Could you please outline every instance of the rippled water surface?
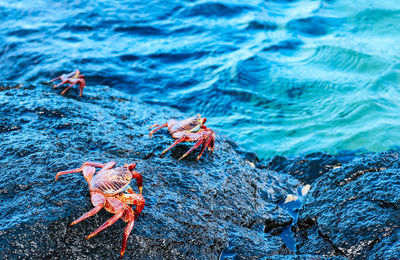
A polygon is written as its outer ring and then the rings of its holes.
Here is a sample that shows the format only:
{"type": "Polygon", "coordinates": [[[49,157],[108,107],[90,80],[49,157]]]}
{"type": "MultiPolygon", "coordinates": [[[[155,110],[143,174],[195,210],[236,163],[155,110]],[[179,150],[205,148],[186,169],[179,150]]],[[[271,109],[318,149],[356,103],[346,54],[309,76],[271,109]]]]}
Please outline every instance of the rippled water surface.
{"type": "Polygon", "coordinates": [[[78,68],[85,74],[88,86],[105,85],[127,92],[149,103],[175,107],[189,114],[200,113],[209,118],[208,125],[221,134],[226,134],[245,148],[255,152],[263,159],[277,154],[287,155],[316,151],[337,152],[343,150],[381,151],[400,144],[400,4],[396,1],[331,0],[321,1],[300,0],[238,1],[53,1],[0,1],[0,78],[19,82],[47,80],[60,74],[78,68]]]}

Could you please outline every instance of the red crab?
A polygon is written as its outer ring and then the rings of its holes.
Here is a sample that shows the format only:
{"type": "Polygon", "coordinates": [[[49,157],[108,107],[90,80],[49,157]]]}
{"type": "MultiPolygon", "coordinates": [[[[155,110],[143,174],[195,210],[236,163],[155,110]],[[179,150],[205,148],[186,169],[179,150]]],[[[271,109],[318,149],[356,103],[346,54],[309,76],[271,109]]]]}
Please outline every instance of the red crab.
{"type": "Polygon", "coordinates": [[[117,163],[112,161],[104,164],[93,162],[85,162],[80,168],[58,172],[54,179],[57,180],[60,175],[72,173],[82,172],[89,185],[89,189],[91,196],[91,200],[94,208],[71,223],[70,225],[76,224],[85,219],[94,215],[103,208],[115,215],[93,232],[85,238],[89,239],[114,223],[120,218],[124,221],[128,223],[125,229],[122,242],[121,257],[123,256],[126,248],[127,239],[133,228],[135,221],[145,206],[145,201],[142,195],[142,175],[136,171],[133,170],[137,164],[132,164],[121,167],[113,168],[117,163]],[[133,178],[137,179],[137,184],[140,194],[135,194],[129,184],[133,178]],[[135,211],[127,205],[136,205],[135,211]],[[101,168],[97,173],[95,167],[101,168]]]}
{"type": "Polygon", "coordinates": [[[75,71],[68,74],[63,74],[60,76],[51,80],[52,82],[57,80],[60,79],[61,81],[62,82],[54,86],[54,88],[56,88],[63,84],[70,83],[70,84],[66,89],[61,92],[61,95],[63,95],[68,89],[76,84],[79,84],[80,95],[79,95],[81,98],[83,91],[83,89],[86,85],[85,78],[84,80],[84,75],[81,75],[79,70],[77,68],[75,71]]]}
{"type": "Polygon", "coordinates": [[[162,152],[161,156],[162,155],[179,143],[191,141],[197,141],[191,149],[190,149],[181,157],[178,159],[180,160],[187,156],[191,152],[195,149],[202,145],[202,149],[200,153],[197,157],[198,161],[207,147],[212,153],[214,149],[215,137],[215,132],[204,125],[207,119],[205,118],[201,118],[201,114],[196,114],[198,115],[179,121],[172,119],[165,123],[161,125],[155,124],[149,127],[149,129],[156,127],[158,127],[150,132],[149,137],[152,137],[153,133],[159,130],[164,127],[168,127],[169,130],[173,138],[176,139],[174,143],[162,152]]]}

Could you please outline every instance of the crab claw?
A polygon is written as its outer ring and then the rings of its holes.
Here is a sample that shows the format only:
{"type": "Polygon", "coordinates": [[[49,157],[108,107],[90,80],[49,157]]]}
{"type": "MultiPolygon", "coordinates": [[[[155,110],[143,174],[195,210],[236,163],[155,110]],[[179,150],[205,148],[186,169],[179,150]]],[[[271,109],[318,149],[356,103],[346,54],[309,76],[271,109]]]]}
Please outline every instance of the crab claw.
{"type": "Polygon", "coordinates": [[[134,169],[135,169],[136,165],[136,163],[132,163],[134,164],[130,164],[129,163],[128,168],[130,171],[134,169]]]}

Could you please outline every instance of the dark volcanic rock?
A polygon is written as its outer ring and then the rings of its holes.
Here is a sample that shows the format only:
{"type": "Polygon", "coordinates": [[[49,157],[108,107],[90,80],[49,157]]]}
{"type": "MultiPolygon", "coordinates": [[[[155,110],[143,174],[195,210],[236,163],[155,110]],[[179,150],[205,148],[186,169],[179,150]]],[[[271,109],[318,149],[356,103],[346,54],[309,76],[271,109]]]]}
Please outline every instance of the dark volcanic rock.
{"type": "MultiPolygon", "coordinates": [[[[144,175],[144,194],[146,205],[128,240],[126,258],[215,259],[228,253],[244,259],[290,253],[279,236],[271,236],[268,225],[282,226],[290,224],[290,218],[285,211],[279,210],[275,203],[296,191],[299,182],[290,175],[258,169],[238,154],[224,137],[218,136],[214,155],[205,154],[198,163],[195,159],[198,151],[179,162],[177,160],[190,146],[180,145],[168,152],[164,158],[159,157],[160,152],[174,141],[167,131],[161,131],[149,141],[147,127],[154,123],[163,123],[172,117],[183,118],[193,115],[184,115],[175,110],[147,105],[123,93],[101,86],[87,88],[82,99],[78,99],[75,90],[70,90],[65,97],[47,86],[22,86],[14,87],[6,85],[0,89],[0,160],[1,164],[0,185],[0,258],[68,258],[73,259],[90,258],[94,259],[115,258],[119,256],[125,223],[119,221],[90,240],[84,240],[86,236],[112,216],[104,210],[71,228],[68,224],[92,208],[86,182],[81,174],[62,175],[56,183],[54,177],[57,171],[79,167],[85,161],[107,162],[115,159],[119,164],[137,162],[137,170],[144,175]]],[[[396,201],[386,207],[395,212],[396,201]]],[[[381,208],[377,199],[372,205],[381,208]]],[[[398,222],[391,219],[391,228],[398,222]]]]}
{"type": "Polygon", "coordinates": [[[49,87],[31,85],[25,86],[8,84],[0,87],[0,259],[17,258],[67,258],[74,259],[91,258],[98,259],[119,257],[125,223],[119,221],[90,240],[84,238],[113,215],[103,210],[96,215],[72,227],[67,224],[92,208],[86,182],[81,174],[65,175],[55,182],[54,177],[57,171],[78,167],[85,161],[117,161],[119,165],[136,161],[138,169],[144,176],[144,194],[146,205],[128,241],[126,258],[165,259],[319,259],[333,258],[346,259],[400,259],[399,210],[400,206],[399,153],[393,152],[364,156],[345,163],[326,153],[316,153],[292,158],[276,157],[263,167],[255,155],[248,153],[223,136],[218,136],[214,155],[205,154],[200,161],[196,161],[197,151],[180,162],[176,160],[193,144],[177,146],[160,159],[159,154],[173,142],[167,130],[160,131],[149,141],[147,127],[152,124],[165,122],[172,117],[181,118],[189,117],[173,109],[147,105],[123,93],[102,86],[86,88],[82,99],[77,99],[77,93],[71,90],[64,98],[49,87]],[[303,204],[297,219],[294,215],[276,204],[284,202],[288,194],[298,195],[303,204]],[[290,251],[277,234],[290,227],[293,231],[297,252],[290,251]],[[301,196],[300,183],[311,184],[312,190],[305,196],[301,196]]]}
{"type": "Polygon", "coordinates": [[[395,152],[386,152],[355,159],[339,168],[333,169],[314,182],[312,190],[305,199],[303,207],[300,212],[298,219],[297,247],[300,254],[318,254],[328,256],[335,256],[339,255],[354,259],[400,259],[399,230],[400,220],[399,216],[400,196],[398,192],[400,188],[400,179],[399,154],[395,152]]]}
{"type": "Polygon", "coordinates": [[[317,152],[319,153],[313,153],[289,159],[281,156],[276,156],[266,164],[268,165],[264,168],[282,173],[288,173],[292,175],[298,179],[304,184],[311,184],[318,178],[323,175],[331,169],[340,166],[341,164],[338,159],[331,155],[324,153],[317,152]]]}

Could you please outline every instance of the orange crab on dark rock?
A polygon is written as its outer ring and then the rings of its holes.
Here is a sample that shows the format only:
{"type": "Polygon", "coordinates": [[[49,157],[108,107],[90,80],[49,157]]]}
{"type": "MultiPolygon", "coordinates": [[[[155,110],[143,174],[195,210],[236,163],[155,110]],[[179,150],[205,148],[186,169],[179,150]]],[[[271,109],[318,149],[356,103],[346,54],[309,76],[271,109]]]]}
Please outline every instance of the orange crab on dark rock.
{"type": "Polygon", "coordinates": [[[179,121],[172,119],[167,122],[161,125],[155,124],[149,127],[149,129],[156,127],[155,129],[150,131],[149,137],[152,138],[153,133],[159,130],[164,127],[168,127],[169,130],[173,138],[176,139],[174,143],[162,152],[161,156],[162,155],[172,148],[178,144],[183,142],[196,141],[193,147],[184,154],[178,160],[182,159],[195,149],[202,145],[202,149],[200,153],[197,157],[198,161],[207,147],[212,154],[214,149],[215,139],[215,132],[209,128],[204,125],[207,120],[206,118],[201,118],[201,114],[196,114],[198,115],[179,121]]]}
{"type": "Polygon", "coordinates": [[[70,225],[74,225],[87,218],[91,217],[103,208],[115,215],[93,232],[85,238],[89,239],[101,231],[115,223],[119,218],[128,223],[125,229],[122,243],[121,258],[124,254],[128,237],[132,230],[135,222],[145,205],[145,201],[142,195],[142,175],[136,171],[133,170],[137,164],[132,164],[121,167],[113,168],[117,162],[109,162],[104,164],[93,162],[85,162],[80,168],[58,172],[55,178],[56,181],[60,175],[82,172],[89,185],[89,189],[91,196],[91,200],[94,208],[71,223],[70,225]],[[137,184],[140,194],[136,194],[129,185],[130,181],[135,178],[137,180],[137,184]],[[135,211],[128,205],[136,205],[135,211]],[[95,175],[96,167],[101,168],[95,175]]]}
{"type": "Polygon", "coordinates": [[[68,74],[63,74],[60,76],[51,80],[52,82],[57,80],[61,80],[61,83],[54,85],[54,88],[56,88],[64,84],[70,83],[70,85],[65,89],[61,92],[61,95],[65,94],[66,91],[73,86],[77,84],[79,84],[79,88],[80,92],[79,96],[81,97],[83,92],[83,89],[86,85],[85,78],[84,80],[84,75],[80,74],[80,72],[77,68],[75,71],[68,74]]]}

